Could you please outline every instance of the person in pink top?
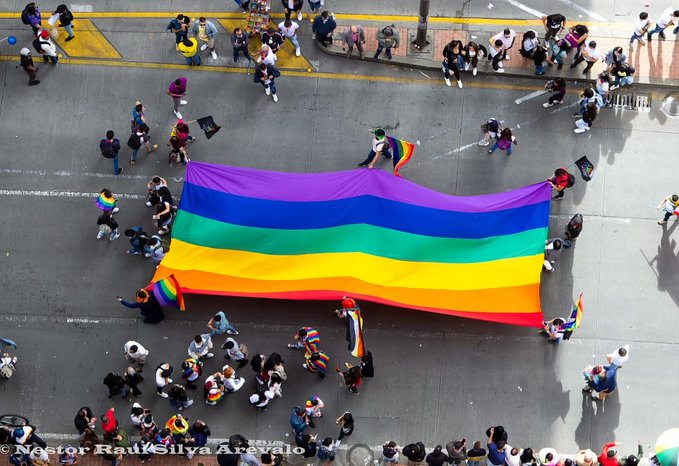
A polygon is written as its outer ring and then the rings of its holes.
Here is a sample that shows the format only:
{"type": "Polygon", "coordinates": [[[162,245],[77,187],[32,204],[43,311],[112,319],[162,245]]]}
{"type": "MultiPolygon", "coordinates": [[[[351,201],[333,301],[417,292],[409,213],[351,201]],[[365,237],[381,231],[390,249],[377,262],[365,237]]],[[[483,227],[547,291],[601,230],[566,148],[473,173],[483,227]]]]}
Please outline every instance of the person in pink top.
{"type": "Polygon", "coordinates": [[[174,105],[173,110],[175,115],[178,119],[182,119],[182,115],[179,111],[179,106],[187,105],[188,101],[182,99],[185,95],[187,87],[187,79],[184,77],[179,77],[171,83],[168,89],[168,94],[172,97],[174,105]]]}

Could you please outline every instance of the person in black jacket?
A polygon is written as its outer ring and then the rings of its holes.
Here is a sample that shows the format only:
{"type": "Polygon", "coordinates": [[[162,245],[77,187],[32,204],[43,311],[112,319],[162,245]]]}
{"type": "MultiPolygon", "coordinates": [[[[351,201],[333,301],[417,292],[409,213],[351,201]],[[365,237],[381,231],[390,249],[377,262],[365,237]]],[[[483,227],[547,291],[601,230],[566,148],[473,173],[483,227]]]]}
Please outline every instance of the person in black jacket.
{"type": "Polygon", "coordinates": [[[275,82],[275,78],[280,77],[280,72],[274,66],[263,63],[260,63],[255,70],[254,78],[253,81],[264,86],[266,96],[272,95],[273,101],[278,102],[277,92],[275,82]]]}
{"type": "Polygon", "coordinates": [[[310,434],[298,433],[295,437],[296,446],[304,449],[302,456],[305,458],[311,458],[315,457],[317,453],[317,449],[316,436],[311,436],[310,434]]]}
{"type": "Polygon", "coordinates": [[[20,65],[29,76],[29,86],[33,86],[39,84],[41,81],[36,79],[38,68],[34,63],[32,57],[30,50],[25,47],[20,50],[20,65]]]}
{"type": "Polygon", "coordinates": [[[241,51],[246,59],[251,60],[248,50],[249,36],[240,28],[235,28],[231,37],[231,41],[233,48],[233,58],[234,62],[238,62],[238,57],[241,51]]]}
{"type": "Polygon", "coordinates": [[[451,86],[450,75],[451,70],[455,77],[459,88],[463,87],[460,77],[459,65],[462,55],[462,43],[457,40],[451,40],[444,48],[442,54],[444,58],[442,65],[442,69],[444,73],[444,78],[447,86],[451,86]]]}
{"type": "Polygon", "coordinates": [[[92,410],[89,407],[85,406],[79,409],[77,414],[74,420],[74,424],[80,435],[82,435],[88,427],[95,425],[97,418],[93,416],[92,410]]]}
{"type": "Polygon", "coordinates": [[[487,49],[482,45],[475,43],[477,42],[470,41],[463,49],[462,53],[464,57],[465,64],[464,67],[465,71],[468,70],[469,66],[472,65],[472,72],[473,76],[477,76],[477,68],[479,59],[488,55],[487,49]]]}
{"type": "Polygon", "coordinates": [[[425,445],[421,442],[417,442],[409,444],[402,448],[401,452],[407,457],[409,461],[417,463],[423,461],[426,455],[426,449],[425,445]]]}
{"type": "Polygon", "coordinates": [[[428,466],[443,466],[448,460],[448,456],[442,452],[442,445],[437,445],[433,451],[427,455],[425,460],[428,466]]]}
{"type": "Polygon", "coordinates": [[[276,54],[285,41],[282,35],[271,27],[261,34],[261,38],[262,44],[268,45],[274,54],[276,54]]]}
{"type": "Polygon", "coordinates": [[[113,130],[108,130],[106,134],[106,138],[100,141],[100,150],[103,157],[112,160],[114,171],[114,175],[118,175],[123,172],[123,167],[119,167],[119,161],[118,157],[120,149],[120,141],[116,138],[113,130]]]}
{"type": "Polygon", "coordinates": [[[361,357],[359,366],[361,370],[361,374],[364,379],[370,379],[374,377],[374,370],[372,353],[368,350],[365,355],[361,357]]]}
{"type": "Polygon", "coordinates": [[[110,233],[109,238],[110,242],[116,240],[120,235],[118,229],[119,225],[110,212],[105,212],[97,219],[97,224],[99,227],[99,231],[97,235],[98,240],[103,238],[107,232],[110,233]]]}
{"type": "Polygon", "coordinates": [[[130,308],[139,308],[141,314],[144,318],[143,323],[157,323],[162,321],[165,317],[162,309],[159,303],[153,294],[141,288],[136,295],[137,303],[127,303],[122,297],[118,296],[116,298],[123,306],[130,308]]]}
{"type": "Polygon", "coordinates": [[[60,4],[56,9],[54,13],[59,15],[59,26],[64,28],[68,34],[68,36],[65,40],[66,42],[70,41],[74,38],[73,25],[72,23],[74,18],[71,12],[65,4],[60,4]]]}
{"type": "Polygon", "coordinates": [[[108,392],[108,397],[111,398],[114,396],[119,395],[124,399],[127,395],[129,390],[128,389],[124,379],[117,373],[109,372],[103,380],[103,384],[107,386],[108,392]]]}

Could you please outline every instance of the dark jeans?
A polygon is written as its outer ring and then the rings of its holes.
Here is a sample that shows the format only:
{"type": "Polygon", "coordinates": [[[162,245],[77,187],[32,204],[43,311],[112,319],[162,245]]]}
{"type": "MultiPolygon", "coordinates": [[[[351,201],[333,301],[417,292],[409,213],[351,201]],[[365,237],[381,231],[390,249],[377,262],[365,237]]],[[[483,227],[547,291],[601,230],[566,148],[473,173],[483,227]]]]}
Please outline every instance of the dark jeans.
{"type": "Polygon", "coordinates": [[[499,68],[499,62],[501,62],[505,57],[505,53],[507,53],[503,50],[499,52],[493,57],[492,58],[492,66],[493,70],[497,71],[499,68]]]}
{"type": "Polygon", "coordinates": [[[275,95],[276,95],[277,92],[275,82],[274,80],[270,80],[272,81],[268,84],[262,82],[262,84],[265,89],[269,88],[270,89],[272,94],[275,95]]]}
{"type": "Polygon", "coordinates": [[[380,45],[378,45],[374,58],[377,59],[383,50],[385,50],[386,55],[388,59],[392,59],[392,55],[391,51],[392,47],[386,47],[386,51],[384,46],[380,45]]]}
{"type": "Polygon", "coordinates": [[[286,7],[285,10],[285,19],[288,20],[290,19],[292,14],[295,13],[295,14],[299,12],[301,10],[301,6],[299,9],[289,10],[286,7]]]}
{"type": "Polygon", "coordinates": [[[338,440],[341,440],[346,437],[350,436],[353,432],[353,427],[348,431],[350,432],[346,433],[342,430],[344,429],[340,429],[340,432],[338,436],[338,440]]]}
{"type": "MultiPolygon", "coordinates": [[[[375,157],[376,155],[375,151],[371,150],[368,155],[366,159],[359,165],[364,166],[366,166],[370,164],[375,157]]],[[[381,152],[382,156],[386,158],[390,158],[392,157],[388,150],[383,148],[381,152]]]]}
{"type": "MultiPolygon", "coordinates": [[[[585,59],[583,55],[579,55],[572,64],[570,68],[574,68],[579,64],[586,60],[585,59]]],[[[596,62],[592,62],[586,61],[587,65],[583,71],[586,72],[590,70],[596,62]]]]}
{"type": "Polygon", "coordinates": [[[29,84],[30,84],[36,81],[37,73],[38,72],[32,71],[26,71],[29,77],[29,84]]]}
{"type": "MultiPolygon", "coordinates": [[[[360,42],[356,42],[355,45],[358,50],[362,55],[364,51],[363,49],[363,46],[360,42]]],[[[349,54],[350,53],[353,51],[354,45],[351,45],[347,44],[348,50],[349,54]]]]}
{"type": "Polygon", "coordinates": [[[664,215],[664,219],[662,219],[666,222],[672,217],[673,213],[674,212],[665,212],[664,215]]]}
{"type": "Polygon", "coordinates": [[[248,51],[247,46],[243,45],[237,45],[239,46],[234,46],[233,51],[233,56],[234,62],[236,62],[241,51],[243,52],[244,57],[248,59],[249,60],[251,60],[251,58],[248,51]]]}
{"type": "Polygon", "coordinates": [[[445,78],[449,79],[450,77],[450,73],[452,70],[453,76],[454,74],[456,80],[460,81],[460,73],[457,64],[453,63],[452,65],[444,61],[442,64],[443,64],[443,68],[445,69],[444,74],[445,78]]]}
{"type": "Polygon", "coordinates": [[[556,93],[552,94],[549,98],[549,102],[550,104],[555,102],[556,101],[562,102],[565,96],[565,90],[564,92],[556,93]]]}
{"type": "Polygon", "coordinates": [[[316,38],[317,42],[324,47],[327,48],[328,44],[333,42],[332,41],[332,33],[320,34],[317,33],[316,38]]]}
{"type": "Polygon", "coordinates": [[[545,37],[545,41],[546,43],[550,41],[550,39],[554,38],[558,32],[551,29],[548,29],[546,32],[545,37]]]}
{"type": "Polygon", "coordinates": [[[44,449],[48,447],[47,443],[40,437],[36,434],[32,433],[28,438],[26,442],[27,445],[31,445],[35,443],[40,447],[44,449]]]}

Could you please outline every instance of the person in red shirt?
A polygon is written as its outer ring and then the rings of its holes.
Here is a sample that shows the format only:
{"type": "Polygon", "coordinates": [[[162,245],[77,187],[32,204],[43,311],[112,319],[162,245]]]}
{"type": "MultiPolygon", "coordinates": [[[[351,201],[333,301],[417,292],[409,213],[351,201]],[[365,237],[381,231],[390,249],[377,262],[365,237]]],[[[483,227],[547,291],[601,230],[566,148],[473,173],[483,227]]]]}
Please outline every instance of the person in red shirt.
{"type": "Polygon", "coordinates": [[[619,466],[619,462],[617,456],[617,451],[612,448],[622,444],[619,442],[611,442],[604,445],[602,452],[598,459],[601,466],[619,466]]]}
{"type": "Polygon", "coordinates": [[[111,407],[105,414],[101,416],[102,429],[105,437],[111,437],[116,430],[118,426],[118,423],[115,417],[114,412],[115,407],[111,407]]]}
{"type": "Polygon", "coordinates": [[[557,192],[557,194],[551,198],[554,200],[560,200],[564,198],[564,190],[570,186],[568,186],[571,175],[566,171],[564,167],[562,167],[555,170],[554,176],[547,180],[557,192]]]}

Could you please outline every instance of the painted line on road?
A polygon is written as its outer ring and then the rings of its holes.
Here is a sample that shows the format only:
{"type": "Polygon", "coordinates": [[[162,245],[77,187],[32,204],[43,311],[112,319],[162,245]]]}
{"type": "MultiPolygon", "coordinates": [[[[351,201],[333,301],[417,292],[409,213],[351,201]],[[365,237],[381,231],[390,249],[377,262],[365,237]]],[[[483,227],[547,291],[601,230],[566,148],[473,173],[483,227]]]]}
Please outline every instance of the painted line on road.
{"type": "Polygon", "coordinates": [[[602,22],[608,22],[608,19],[598,14],[593,12],[570,0],[558,0],[562,3],[579,11],[597,21],[602,22]]]}
{"type": "Polygon", "coordinates": [[[537,17],[541,19],[545,14],[541,12],[519,2],[515,0],[505,0],[506,2],[515,7],[520,9],[525,12],[537,17]]]}
{"type": "Polygon", "coordinates": [[[540,96],[547,93],[549,91],[543,90],[538,90],[527,95],[519,98],[515,100],[515,104],[520,104],[524,102],[540,96]]]}
{"type": "MultiPolygon", "coordinates": [[[[147,180],[151,178],[143,175],[115,175],[107,173],[91,172],[77,172],[61,170],[49,173],[50,175],[66,177],[71,177],[75,176],[114,179],[143,180],[147,180]]],[[[48,174],[47,170],[33,170],[11,169],[0,169],[0,174],[27,175],[34,175],[47,176],[48,174]]],[[[184,178],[180,176],[168,178],[178,183],[182,182],[184,178]]]]}
{"type": "MultiPolygon", "coordinates": [[[[0,189],[0,196],[48,197],[59,197],[82,198],[96,198],[101,193],[95,192],[61,191],[55,190],[22,190],[0,189]]],[[[116,196],[123,199],[146,199],[146,195],[132,194],[122,194],[116,193],[116,196]]]]}

